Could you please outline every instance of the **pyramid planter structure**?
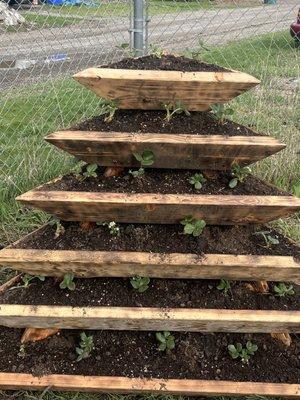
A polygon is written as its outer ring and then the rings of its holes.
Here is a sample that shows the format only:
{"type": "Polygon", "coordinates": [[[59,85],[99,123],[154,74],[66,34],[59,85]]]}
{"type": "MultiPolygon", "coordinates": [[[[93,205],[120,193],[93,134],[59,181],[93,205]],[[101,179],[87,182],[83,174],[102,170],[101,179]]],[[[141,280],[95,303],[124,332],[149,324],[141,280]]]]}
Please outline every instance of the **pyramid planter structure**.
{"type": "MultiPolygon", "coordinates": [[[[274,139],[228,121],[197,133],[198,118],[211,118],[209,114],[176,115],[169,123],[162,122],[162,111],[137,111],[142,110],[160,110],[166,102],[182,102],[188,111],[207,111],[214,103],[224,103],[259,83],[254,77],[234,71],[218,70],[200,72],[160,71],[111,68],[93,68],[76,74],[75,79],[99,95],[117,102],[120,109],[110,123],[93,119],[82,125],[47,135],[47,141],[88,163],[98,163],[97,176],[80,181],[72,174],[59,178],[19,196],[18,200],[26,205],[44,210],[58,217],[66,230],[61,236],[54,238],[55,228],[50,225],[43,226],[0,252],[0,263],[28,274],[62,278],[65,274],[72,273],[79,278],[86,278],[91,291],[82,290],[76,303],[60,301],[56,282],[40,283],[17,294],[4,294],[0,300],[0,326],[16,328],[50,328],[95,330],[136,332],[151,331],[189,332],[196,335],[200,332],[259,333],[300,333],[300,309],[295,304],[289,309],[272,306],[272,302],[247,308],[214,305],[207,294],[201,292],[202,279],[227,279],[241,281],[286,281],[300,284],[300,265],[296,246],[278,233],[278,247],[265,244],[255,226],[300,211],[300,200],[250,175],[234,189],[227,187],[232,165],[246,166],[280,151],[285,145],[274,139]],[[134,276],[157,278],[165,288],[153,302],[131,299],[124,282],[115,278],[128,278],[134,276]],[[104,178],[104,167],[118,167],[136,169],[140,166],[133,154],[150,150],[154,156],[153,166],[146,168],[143,176],[134,178],[125,170],[116,178],[104,178]],[[205,220],[207,225],[199,239],[182,234],[181,221],[188,216],[205,220]],[[94,303],[92,287],[100,293],[114,290],[115,282],[121,282],[115,299],[94,303]],[[109,221],[122,224],[119,238],[111,238],[107,228],[94,223],[109,221]],[[203,190],[194,190],[187,178],[204,170],[203,190]],[[185,290],[199,299],[187,306],[180,284],[188,285],[185,290]],[[189,125],[180,133],[175,125],[186,119],[189,125]],[[42,301],[46,288],[56,300],[42,301]],[[138,130],[130,126],[139,118],[145,119],[138,130]],[[144,126],[156,119],[155,130],[144,126]],[[197,305],[200,298],[205,298],[205,307],[197,305]],[[225,129],[242,133],[223,133],[225,129]]],[[[50,374],[37,377],[30,374],[9,371],[0,373],[0,388],[42,389],[48,387],[59,390],[77,390],[134,393],[147,392],[192,395],[265,395],[297,398],[300,394],[300,382],[256,379],[203,379],[187,376],[149,376],[141,371],[139,375],[127,376],[97,374],[97,368],[92,366],[92,373],[50,374]]],[[[243,299],[243,293],[234,292],[236,297],[243,299]]],[[[169,62],[171,57],[162,59],[169,62]]]]}

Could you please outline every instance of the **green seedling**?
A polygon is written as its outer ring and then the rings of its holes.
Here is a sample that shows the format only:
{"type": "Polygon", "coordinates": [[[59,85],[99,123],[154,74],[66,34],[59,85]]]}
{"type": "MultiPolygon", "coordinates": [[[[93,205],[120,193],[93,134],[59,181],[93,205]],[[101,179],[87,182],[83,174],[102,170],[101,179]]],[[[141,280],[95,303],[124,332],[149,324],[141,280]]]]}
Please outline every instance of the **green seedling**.
{"type": "Polygon", "coordinates": [[[82,161],[79,161],[75,166],[73,169],[73,172],[75,176],[78,181],[84,181],[85,179],[94,177],[95,178],[97,177],[97,173],[96,172],[98,167],[97,164],[88,164],[82,161]]]}
{"type": "Polygon", "coordinates": [[[281,297],[291,296],[295,294],[295,292],[293,286],[293,285],[286,286],[286,284],[281,282],[274,286],[274,290],[276,294],[276,296],[281,297]]]}
{"type": "Polygon", "coordinates": [[[74,281],[74,274],[72,273],[66,273],[64,276],[63,280],[59,285],[61,289],[67,289],[71,291],[74,291],[76,286],[74,281]]]}
{"type": "Polygon", "coordinates": [[[134,177],[139,177],[143,175],[145,171],[144,167],[152,165],[154,162],[154,153],[150,150],[144,150],[142,154],[135,152],[133,152],[133,156],[134,156],[136,160],[140,162],[140,166],[139,170],[134,170],[136,171],[129,170],[129,173],[134,177]]]}
{"type": "Polygon", "coordinates": [[[115,101],[111,100],[106,100],[102,105],[101,115],[102,114],[106,115],[106,117],[104,119],[105,122],[111,122],[113,119],[118,108],[115,101]]]}
{"type": "Polygon", "coordinates": [[[164,53],[163,49],[159,47],[160,46],[154,44],[150,44],[149,49],[149,53],[157,58],[163,58],[161,57],[165,54],[164,53]]]}
{"type": "Polygon", "coordinates": [[[189,216],[184,219],[185,220],[180,221],[181,224],[184,225],[184,234],[192,235],[195,237],[196,237],[200,236],[203,231],[204,227],[206,226],[206,222],[204,220],[193,218],[195,217],[189,216]]]}
{"type": "Polygon", "coordinates": [[[26,348],[24,343],[20,345],[18,355],[21,358],[25,358],[26,356],[26,348]]]}
{"type": "Polygon", "coordinates": [[[85,332],[83,332],[80,334],[80,338],[81,340],[79,344],[80,347],[78,347],[76,348],[76,352],[78,356],[76,361],[78,362],[89,357],[91,353],[95,348],[93,340],[93,336],[91,335],[87,336],[85,332]]]}
{"type": "Polygon", "coordinates": [[[193,185],[195,189],[196,189],[198,190],[202,188],[202,185],[206,180],[202,174],[200,173],[196,173],[190,178],[189,179],[189,183],[193,185]]]}
{"type": "Polygon", "coordinates": [[[55,227],[55,233],[54,238],[58,238],[59,237],[65,233],[65,229],[58,218],[53,217],[49,222],[50,225],[55,227]]]}
{"type": "Polygon", "coordinates": [[[226,295],[227,294],[230,289],[231,291],[231,286],[230,281],[225,279],[221,279],[219,285],[217,287],[218,290],[223,292],[226,295]]]}
{"type": "Polygon", "coordinates": [[[170,104],[164,104],[164,108],[166,109],[166,116],[165,118],[169,123],[175,114],[180,114],[184,113],[186,116],[190,116],[190,112],[188,111],[186,107],[181,101],[178,101],[174,103],[176,104],[168,103],[170,104]]]}
{"type": "Polygon", "coordinates": [[[162,332],[156,332],[156,338],[159,343],[158,350],[160,351],[173,350],[175,347],[175,339],[173,335],[168,331],[164,331],[162,332]]]}
{"type": "Polygon", "coordinates": [[[228,117],[232,116],[234,114],[234,110],[231,108],[226,107],[224,104],[216,104],[211,107],[213,117],[221,124],[222,124],[225,122],[225,118],[228,117]]]}
{"type": "Polygon", "coordinates": [[[97,223],[97,225],[100,225],[107,226],[109,230],[109,233],[113,236],[120,236],[120,229],[117,225],[116,222],[112,221],[111,222],[97,223]]]}
{"type": "Polygon", "coordinates": [[[235,163],[232,165],[231,174],[233,177],[230,181],[229,183],[229,187],[232,188],[236,187],[239,182],[242,183],[245,179],[251,172],[251,169],[248,167],[241,167],[236,163],[235,163]]]}
{"type": "Polygon", "coordinates": [[[25,273],[22,277],[23,285],[21,287],[27,288],[29,285],[33,280],[37,279],[41,281],[45,281],[45,276],[37,275],[33,275],[35,276],[25,273]]]}
{"type": "Polygon", "coordinates": [[[236,359],[240,357],[243,364],[250,362],[249,361],[251,356],[258,350],[258,346],[249,341],[248,341],[245,348],[244,349],[241,343],[236,343],[236,345],[228,345],[228,349],[230,356],[234,359],[236,359]]]}
{"type": "Polygon", "coordinates": [[[135,57],[136,53],[136,51],[131,49],[130,44],[128,43],[123,43],[120,45],[116,46],[116,48],[122,51],[124,55],[131,58],[131,57],[135,57]]]}
{"type": "Polygon", "coordinates": [[[258,231],[253,234],[255,235],[261,235],[265,242],[265,246],[262,247],[270,248],[271,246],[279,244],[279,240],[270,235],[271,231],[258,231]]]}
{"type": "Polygon", "coordinates": [[[130,280],[132,287],[140,293],[142,293],[146,291],[149,287],[150,279],[149,277],[145,277],[135,276],[137,277],[132,277],[130,280]]]}

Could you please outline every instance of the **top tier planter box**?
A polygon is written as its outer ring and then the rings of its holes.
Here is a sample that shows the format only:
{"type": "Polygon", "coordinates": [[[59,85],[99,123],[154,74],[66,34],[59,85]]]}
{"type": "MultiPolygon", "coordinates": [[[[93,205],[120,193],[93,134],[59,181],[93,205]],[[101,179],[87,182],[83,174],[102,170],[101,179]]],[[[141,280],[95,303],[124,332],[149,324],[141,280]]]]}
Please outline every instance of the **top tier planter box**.
{"type": "Polygon", "coordinates": [[[90,68],[73,75],[74,79],[94,92],[99,96],[109,100],[115,101],[118,108],[123,109],[164,109],[164,104],[175,104],[178,100],[183,103],[187,110],[194,111],[201,111],[208,110],[212,104],[227,102],[242,93],[259,84],[260,81],[248,74],[236,71],[224,72],[188,72],[156,70],[137,70],[121,69],[99,68],[90,68]]]}

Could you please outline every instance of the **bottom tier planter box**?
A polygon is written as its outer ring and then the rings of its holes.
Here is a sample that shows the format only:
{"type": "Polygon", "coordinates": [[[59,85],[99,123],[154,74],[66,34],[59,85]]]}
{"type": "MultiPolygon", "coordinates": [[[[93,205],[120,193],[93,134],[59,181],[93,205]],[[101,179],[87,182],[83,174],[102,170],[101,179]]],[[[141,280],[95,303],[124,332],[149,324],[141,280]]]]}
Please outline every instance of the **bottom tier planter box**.
{"type": "Polygon", "coordinates": [[[95,376],[65,375],[48,375],[41,377],[37,377],[30,374],[6,373],[0,373],[0,388],[8,390],[42,390],[47,389],[61,391],[101,392],[110,393],[137,394],[143,394],[150,393],[160,395],[166,394],[192,396],[256,396],[282,396],[286,398],[299,398],[300,394],[300,384],[288,384],[274,383],[252,382],[220,381],[176,379],[160,379],[138,378],[95,376]]]}

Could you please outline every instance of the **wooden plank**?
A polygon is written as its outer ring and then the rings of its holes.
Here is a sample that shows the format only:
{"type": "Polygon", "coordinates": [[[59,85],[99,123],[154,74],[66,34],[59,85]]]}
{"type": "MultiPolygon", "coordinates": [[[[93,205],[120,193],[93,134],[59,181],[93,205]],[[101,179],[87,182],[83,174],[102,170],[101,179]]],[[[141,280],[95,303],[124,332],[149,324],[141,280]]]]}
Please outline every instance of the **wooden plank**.
{"type": "Polygon", "coordinates": [[[161,134],[151,133],[147,134],[112,132],[68,131],[60,131],[50,134],[45,138],[48,142],[89,163],[97,163],[103,166],[115,166],[134,167],[139,165],[132,152],[142,153],[145,149],[153,151],[155,160],[151,168],[205,169],[214,169],[219,170],[230,169],[234,161],[242,166],[250,164],[276,153],[287,146],[268,136],[236,136],[228,137],[220,135],[200,135],[202,136],[183,134],[178,135],[172,134],[161,134]]]}
{"type": "Polygon", "coordinates": [[[131,277],[137,275],[155,278],[200,279],[217,279],[224,278],[228,279],[258,281],[262,280],[289,281],[300,284],[300,263],[288,256],[231,255],[227,254],[206,254],[201,257],[197,254],[182,254],[178,253],[166,254],[141,252],[93,251],[43,250],[8,248],[0,251],[0,264],[4,265],[17,270],[29,273],[33,275],[62,276],[67,272],[72,272],[76,276],[81,278],[102,277],[131,277]]]}
{"type": "Polygon", "coordinates": [[[177,223],[188,215],[192,215],[196,218],[203,218],[207,224],[234,224],[263,223],[286,216],[300,210],[300,199],[294,196],[268,196],[234,195],[203,195],[147,194],[84,192],[56,191],[32,190],[18,197],[17,200],[28,206],[35,207],[55,215],[62,220],[75,221],[113,221],[131,223],[177,223]]]}
{"type": "Polygon", "coordinates": [[[187,109],[193,111],[207,110],[210,105],[217,103],[224,103],[255,86],[261,82],[257,79],[245,73],[237,72],[196,72],[162,71],[134,70],[101,68],[89,68],[74,75],[73,78],[99,96],[109,100],[115,100],[119,109],[163,109],[165,104],[174,103],[177,101],[182,101],[187,109]]]}
{"type": "Polygon", "coordinates": [[[135,330],[156,331],[160,330],[202,332],[251,332],[262,333],[280,332],[300,333],[300,311],[250,310],[201,309],[181,308],[167,308],[123,307],[85,307],[30,305],[12,305],[0,304],[0,325],[17,328],[25,328],[29,326],[33,328],[89,329],[124,330],[135,330]]]}
{"type": "Polygon", "coordinates": [[[93,392],[135,394],[144,394],[149,393],[161,395],[206,396],[278,396],[286,398],[297,399],[300,395],[300,384],[294,384],[257,382],[216,381],[211,380],[171,379],[135,378],[108,376],[60,375],[56,374],[37,377],[30,374],[14,373],[0,373],[0,388],[4,390],[35,390],[68,391],[93,392]]]}

